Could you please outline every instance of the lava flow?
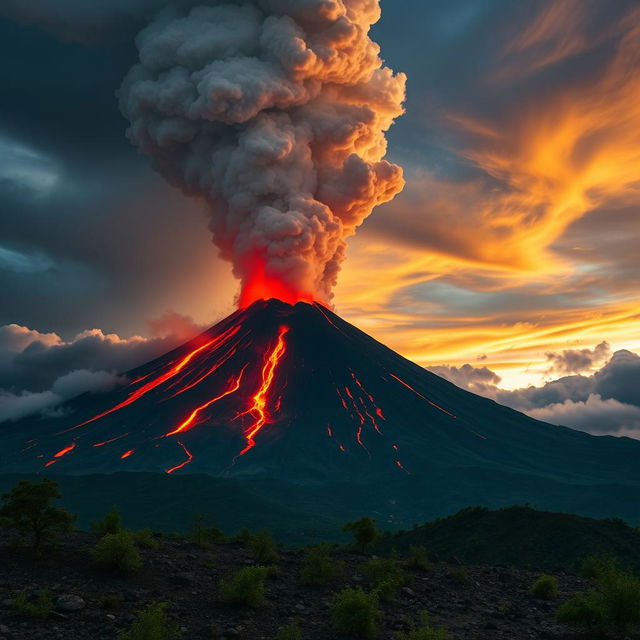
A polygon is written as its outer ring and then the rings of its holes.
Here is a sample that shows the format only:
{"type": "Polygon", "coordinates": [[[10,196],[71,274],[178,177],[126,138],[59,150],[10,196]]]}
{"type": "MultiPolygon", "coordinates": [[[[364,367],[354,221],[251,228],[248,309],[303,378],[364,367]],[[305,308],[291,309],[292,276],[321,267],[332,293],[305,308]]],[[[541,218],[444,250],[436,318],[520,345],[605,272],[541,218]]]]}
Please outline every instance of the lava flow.
{"type": "Polygon", "coordinates": [[[272,387],[276,370],[279,363],[286,350],[286,346],[284,338],[290,329],[286,326],[281,326],[280,329],[277,343],[265,360],[262,372],[262,383],[256,394],[252,397],[252,404],[248,410],[243,413],[252,415],[255,419],[254,424],[245,430],[246,446],[237,456],[243,456],[255,446],[255,437],[258,433],[267,423],[271,417],[268,411],[268,396],[272,387]]]}

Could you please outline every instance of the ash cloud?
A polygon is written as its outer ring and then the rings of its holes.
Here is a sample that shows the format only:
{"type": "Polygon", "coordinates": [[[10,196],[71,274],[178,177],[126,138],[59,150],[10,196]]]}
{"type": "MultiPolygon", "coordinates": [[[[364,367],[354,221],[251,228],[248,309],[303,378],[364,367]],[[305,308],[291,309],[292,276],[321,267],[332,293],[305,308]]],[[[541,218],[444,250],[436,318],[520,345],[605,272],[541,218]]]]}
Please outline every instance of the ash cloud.
{"type": "Polygon", "coordinates": [[[404,186],[401,168],[384,160],[387,149],[385,133],[403,112],[406,77],[383,66],[378,45],[369,38],[369,28],[380,19],[379,0],[237,0],[233,2],[211,1],[199,6],[188,3],[162,11],[137,37],[140,62],[128,72],[119,93],[121,111],[131,122],[127,135],[151,159],[155,168],[187,194],[204,198],[211,205],[210,227],[222,257],[232,263],[234,273],[242,282],[241,302],[251,302],[255,280],[276,283],[294,299],[308,297],[329,301],[345,254],[345,238],[353,233],[377,205],[391,200],[404,186]]]}

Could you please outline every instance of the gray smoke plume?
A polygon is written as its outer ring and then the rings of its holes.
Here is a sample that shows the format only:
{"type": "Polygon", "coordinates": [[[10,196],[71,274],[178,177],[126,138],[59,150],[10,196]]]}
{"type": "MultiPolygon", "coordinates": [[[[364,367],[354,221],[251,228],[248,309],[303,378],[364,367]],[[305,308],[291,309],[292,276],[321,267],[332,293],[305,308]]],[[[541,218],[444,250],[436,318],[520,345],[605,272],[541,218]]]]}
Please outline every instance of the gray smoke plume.
{"type": "Polygon", "coordinates": [[[165,9],[136,37],[140,60],[126,76],[119,93],[121,110],[131,123],[127,133],[131,141],[152,158],[155,168],[187,194],[205,198],[210,205],[213,239],[242,282],[241,305],[272,292],[283,298],[330,300],[345,251],[345,238],[352,234],[377,205],[392,199],[404,186],[401,168],[384,160],[387,148],[385,133],[403,111],[406,77],[383,66],[378,45],[369,38],[369,29],[380,17],[379,0],[210,0],[199,5],[185,4],[165,9]]]}

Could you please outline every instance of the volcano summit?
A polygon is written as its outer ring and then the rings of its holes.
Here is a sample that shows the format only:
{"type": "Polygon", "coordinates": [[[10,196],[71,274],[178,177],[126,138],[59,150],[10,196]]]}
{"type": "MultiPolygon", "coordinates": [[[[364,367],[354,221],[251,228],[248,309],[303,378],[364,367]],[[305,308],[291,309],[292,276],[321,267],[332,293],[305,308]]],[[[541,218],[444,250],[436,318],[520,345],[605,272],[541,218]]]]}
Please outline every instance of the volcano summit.
{"type": "Polygon", "coordinates": [[[626,438],[597,437],[562,427],[549,425],[465,391],[396,354],[319,304],[298,303],[294,306],[270,299],[240,310],[185,345],[126,374],[129,382],[108,394],[80,396],[68,402],[56,416],[25,419],[3,427],[1,463],[5,473],[108,474],[124,471],[219,476],[241,479],[263,489],[274,482],[284,494],[293,495],[301,486],[336,506],[344,495],[354,511],[363,509],[404,514],[400,521],[441,515],[459,507],[479,503],[491,506],[527,501],[542,507],[638,519],[637,497],[640,493],[639,443],[626,438]]]}

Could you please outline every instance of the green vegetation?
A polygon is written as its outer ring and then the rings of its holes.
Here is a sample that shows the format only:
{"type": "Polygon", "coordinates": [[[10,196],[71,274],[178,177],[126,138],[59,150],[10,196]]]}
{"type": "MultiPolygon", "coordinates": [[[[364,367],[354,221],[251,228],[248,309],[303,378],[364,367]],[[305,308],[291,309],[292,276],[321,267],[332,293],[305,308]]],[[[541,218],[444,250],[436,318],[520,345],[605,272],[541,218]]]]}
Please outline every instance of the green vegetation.
{"type": "Polygon", "coordinates": [[[166,615],[166,603],[151,603],[138,613],[137,617],[129,630],[122,632],[118,635],[118,640],[170,640],[179,636],[177,626],[166,615]]]}
{"type": "Polygon", "coordinates": [[[609,633],[630,634],[640,621],[640,579],[613,566],[597,571],[594,588],[575,596],[560,607],[557,612],[557,618],[560,622],[598,634],[605,634],[609,633]]]}
{"type": "Polygon", "coordinates": [[[343,572],[343,564],[335,562],[331,556],[331,546],[327,543],[323,543],[310,547],[306,552],[302,574],[302,583],[314,586],[325,586],[338,576],[343,572]]]}
{"type": "Polygon", "coordinates": [[[359,638],[375,638],[378,630],[378,624],[382,615],[378,606],[378,596],[374,593],[366,593],[360,589],[346,588],[337,594],[331,609],[331,616],[334,627],[339,634],[353,636],[359,638]]]}
{"type": "Polygon", "coordinates": [[[453,515],[420,526],[416,529],[381,537],[372,549],[375,554],[384,555],[395,548],[401,555],[407,554],[411,546],[425,546],[433,556],[446,560],[456,557],[465,565],[481,564],[522,568],[538,568],[542,571],[551,572],[560,568],[572,573],[578,570],[582,559],[596,552],[615,557],[625,566],[640,572],[640,529],[632,527],[617,519],[598,520],[571,514],[539,511],[527,506],[513,506],[496,510],[477,507],[465,509],[453,515]]]}
{"type": "Polygon", "coordinates": [[[41,619],[45,619],[49,616],[53,609],[53,603],[52,598],[48,590],[38,591],[33,598],[29,598],[25,592],[19,594],[12,602],[12,606],[15,612],[26,617],[41,619]]]}
{"type": "Polygon", "coordinates": [[[219,529],[213,526],[207,526],[205,517],[199,514],[194,517],[191,529],[190,539],[201,548],[209,548],[213,545],[223,542],[225,538],[223,532],[219,529]]]}
{"type": "Polygon", "coordinates": [[[421,621],[419,625],[414,625],[410,631],[406,633],[400,633],[398,636],[398,640],[451,640],[451,636],[444,628],[437,629],[431,626],[428,613],[423,610],[420,614],[421,621]]]}
{"type": "Polygon", "coordinates": [[[541,575],[532,585],[529,591],[532,596],[541,600],[552,600],[558,597],[559,593],[556,579],[552,576],[548,575],[541,575]]]}
{"type": "Polygon", "coordinates": [[[348,523],[343,527],[343,531],[352,534],[356,543],[360,548],[363,553],[370,546],[376,541],[379,536],[379,534],[376,528],[376,521],[368,517],[364,517],[360,519],[348,523]]]}
{"type": "Polygon", "coordinates": [[[134,572],[142,568],[143,565],[141,557],[135,543],[134,536],[128,531],[123,529],[118,532],[113,534],[105,534],[91,551],[92,557],[95,563],[101,567],[125,573],[130,572],[134,572]]]}
{"type": "Polygon", "coordinates": [[[112,594],[107,594],[100,599],[100,605],[102,609],[109,610],[117,610],[122,606],[123,602],[122,598],[118,595],[112,594]]]}
{"type": "Polygon", "coordinates": [[[362,568],[371,581],[373,590],[381,601],[388,601],[392,599],[400,588],[407,580],[407,576],[394,559],[391,558],[373,559],[369,561],[362,568]]]}
{"type": "Polygon", "coordinates": [[[274,563],[278,561],[279,557],[276,551],[275,545],[270,533],[264,530],[252,536],[248,541],[248,547],[252,552],[255,560],[262,563],[274,563]]]}
{"type": "Polygon", "coordinates": [[[132,533],[134,542],[138,548],[155,549],[159,549],[160,545],[158,541],[154,536],[153,532],[148,529],[144,529],[132,533]]]}
{"type": "Polygon", "coordinates": [[[454,569],[449,572],[447,576],[451,581],[460,585],[464,585],[468,584],[470,580],[467,572],[465,568],[459,567],[461,568],[454,569]]]}
{"type": "Polygon", "coordinates": [[[38,552],[44,542],[54,542],[57,531],[69,531],[76,518],[62,508],[52,506],[51,501],[61,497],[57,483],[45,478],[39,482],[22,481],[8,492],[1,495],[4,504],[0,509],[0,523],[23,534],[32,536],[32,543],[31,548],[33,552],[38,552]]]}
{"type": "Polygon", "coordinates": [[[223,602],[229,604],[247,606],[255,606],[261,603],[264,599],[264,590],[265,581],[268,575],[268,568],[263,566],[256,565],[243,568],[233,574],[227,578],[221,580],[219,584],[220,595],[223,602]]]}
{"type": "Polygon", "coordinates": [[[427,570],[430,566],[430,564],[426,547],[422,546],[412,546],[409,548],[408,567],[415,570],[427,570]]]}
{"type": "Polygon", "coordinates": [[[302,633],[299,624],[295,623],[281,629],[278,633],[276,640],[302,640],[302,633]]]}
{"type": "Polygon", "coordinates": [[[123,527],[122,518],[118,508],[114,505],[108,513],[101,519],[90,523],[91,531],[101,536],[108,534],[117,534],[123,527]]]}

